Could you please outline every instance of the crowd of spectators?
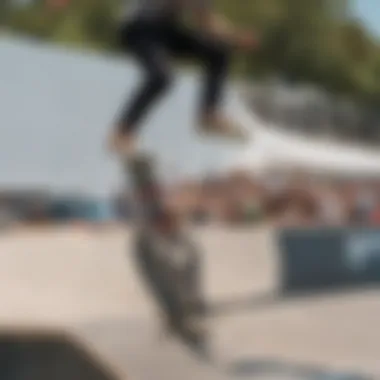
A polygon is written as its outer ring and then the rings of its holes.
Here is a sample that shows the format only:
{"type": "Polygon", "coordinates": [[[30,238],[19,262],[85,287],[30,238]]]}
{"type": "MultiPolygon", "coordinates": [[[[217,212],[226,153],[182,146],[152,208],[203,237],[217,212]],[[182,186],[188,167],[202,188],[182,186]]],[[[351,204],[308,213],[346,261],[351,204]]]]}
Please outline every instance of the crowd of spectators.
{"type": "MultiPolygon", "coordinates": [[[[166,201],[185,219],[191,223],[200,224],[255,225],[262,223],[268,223],[279,226],[292,226],[297,227],[320,226],[334,227],[345,226],[380,226],[380,180],[329,179],[307,175],[298,172],[293,174],[269,173],[264,176],[255,176],[249,173],[236,171],[222,176],[209,176],[200,180],[184,180],[168,187],[164,193],[166,201]]],[[[130,192],[107,202],[80,196],[72,196],[56,200],[47,193],[36,193],[13,193],[9,196],[0,196],[0,224],[6,224],[12,221],[32,223],[54,223],[59,222],[70,223],[74,221],[101,222],[132,222],[137,209],[135,199],[130,192]]]]}
{"type": "Polygon", "coordinates": [[[298,173],[291,175],[272,174],[264,177],[255,177],[243,172],[236,172],[227,176],[184,183],[171,191],[170,198],[188,219],[198,223],[220,222],[234,224],[243,224],[267,222],[279,225],[296,226],[346,226],[350,225],[371,226],[380,225],[380,181],[372,180],[324,179],[298,173]]]}

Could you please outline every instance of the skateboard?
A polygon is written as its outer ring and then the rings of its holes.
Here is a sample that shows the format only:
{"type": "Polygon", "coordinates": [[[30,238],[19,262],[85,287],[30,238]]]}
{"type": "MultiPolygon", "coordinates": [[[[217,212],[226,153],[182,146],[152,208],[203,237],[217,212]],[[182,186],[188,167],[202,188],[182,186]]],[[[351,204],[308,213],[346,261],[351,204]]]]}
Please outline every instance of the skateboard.
{"type": "Polygon", "coordinates": [[[188,235],[184,232],[180,223],[165,206],[161,187],[154,173],[154,160],[145,154],[125,161],[125,169],[133,186],[134,194],[137,201],[141,222],[136,234],[134,251],[136,264],[142,278],[157,302],[164,318],[164,326],[165,335],[176,335],[184,342],[200,351],[204,348],[207,337],[203,321],[205,309],[201,287],[201,272],[200,250],[188,235]]]}

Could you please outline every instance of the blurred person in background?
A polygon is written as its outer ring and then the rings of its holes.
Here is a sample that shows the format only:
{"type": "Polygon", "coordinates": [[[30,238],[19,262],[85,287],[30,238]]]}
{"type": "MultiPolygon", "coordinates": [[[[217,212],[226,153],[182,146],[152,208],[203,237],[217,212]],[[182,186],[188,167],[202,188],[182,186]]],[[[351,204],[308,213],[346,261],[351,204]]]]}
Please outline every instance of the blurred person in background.
{"type": "Polygon", "coordinates": [[[252,176],[248,173],[244,171],[236,171],[231,173],[228,183],[228,189],[230,200],[233,203],[236,210],[237,222],[242,223],[249,223],[258,221],[262,217],[262,213],[259,192],[256,184],[252,176]]]}
{"type": "Polygon", "coordinates": [[[318,201],[318,222],[323,225],[332,226],[340,226],[346,224],[348,221],[348,211],[343,196],[341,192],[337,187],[330,183],[326,183],[321,185],[319,189],[318,188],[316,192],[316,196],[318,201]]]}
{"type": "Polygon", "coordinates": [[[368,225],[370,222],[371,216],[376,206],[377,202],[377,196],[375,190],[369,183],[354,181],[351,186],[351,223],[361,225],[368,225]]]}
{"type": "Polygon", "coordinates": [[[370,219],[371,225],[376,226],[380,226],[380,186],[375,184],[374,189],[376,196],[376,204],[375,204],[371,214],[370,217],[370,219]]]}
{"type": "Polygon", "coordinates": [[[377,203],[377,195],[375,189],[368,182],[367,184],[360,184],[357,188],[356,195],[354,201],[354,222],[356,223],[365,225],[370,223],[372,214],[376,207],[377,203]]]}
{"type": "MultiPolygon", "coordinates": [[[[241,127],[221,113],[222,91],[228,75],[232,48],[253,49],[256,45],[256,40],[251,32],[238,31],[221,16],[214,11],[210,0],[124,0],[126,8],[121,21],[120,30],[120,38],[123,49],[130,52],[145,73],[145,78],[122,113],[114,133],[111,137],[111,149],[118,154],[125,155],[133,154],[137,148],[137,139],[142,120],[161,96],[165,93],[171,83],[173,58],[182,57],[197,58],[203,65],[205,74],[204,87],[199,106],[199,124],[203,132],[241,140],[246,138],[246,134],[241,127]],[[185,19],[190,19],[192,23],[185,23],[185,19]]],[[[52,6],[62,7],[68,4],[71,0],[48,0],[52,6]]]]}

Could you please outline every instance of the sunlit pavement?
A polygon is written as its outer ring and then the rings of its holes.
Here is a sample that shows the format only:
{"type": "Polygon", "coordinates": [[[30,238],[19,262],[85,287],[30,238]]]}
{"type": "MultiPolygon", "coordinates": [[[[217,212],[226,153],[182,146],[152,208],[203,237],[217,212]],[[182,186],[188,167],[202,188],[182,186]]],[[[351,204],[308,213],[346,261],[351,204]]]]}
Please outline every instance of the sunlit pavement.
{"type": "Polygon", "coordinates": [[[160,327],[155,316],[155,309],[139,280],[129,253],[132,233],[121,228],[92,229],[77,227],[4,233],[0,238],[0,322],[2,326],[39,326],[62,327],[74,332],[95,349],[114,366],[123,378],[149,379],[229,379],[233,378],[264,379],[313,379],[321,373],[368,375],[368,379],[380,378],[380,330],[377,325],[380,312],[379,292],[375,290],[287,300],[276,295],[278,272],[275,244],[272,233],[269,229],[261,227],[257,229],[225,229],[221,227],[212,227],[194,232],[204,250],[204,269],[206,294],[211,306],[208,322],[211,332],[210,344],[213,354],[214,363],[210,364],[200,361],[178,342],[169,340],[160,341],[160,327]]]}

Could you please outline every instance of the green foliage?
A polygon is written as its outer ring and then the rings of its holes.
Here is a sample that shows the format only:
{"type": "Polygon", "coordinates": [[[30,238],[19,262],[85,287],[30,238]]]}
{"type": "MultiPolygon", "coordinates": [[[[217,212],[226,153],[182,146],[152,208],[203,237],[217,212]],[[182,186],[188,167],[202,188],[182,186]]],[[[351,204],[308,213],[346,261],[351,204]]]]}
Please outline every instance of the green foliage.
{"type": "MultiPolygon", "coordinates": [[[[218,11],[224,14],[237,25],[257,31],[262,41],[260,49],[249,57],[245,56],[238,59],[237,68],[240,74],[255,76],[282,75],[292,80],[316,83],[338,93],[342,93],[377,104],[380,100],[380,49],[362,24],[350,18],[350,0],[216,0],[218,11]]],[[[44,0],[32,0],[21,6],[10,0],[3,0],[0,11],[3,16],[1,22],[11,30],[62,43],[104,50],[114,49],[115,43],[115,32],[118,10],[123,0],[74,0],[66,10],[53,10],[46,5],[44,0]]]]}

